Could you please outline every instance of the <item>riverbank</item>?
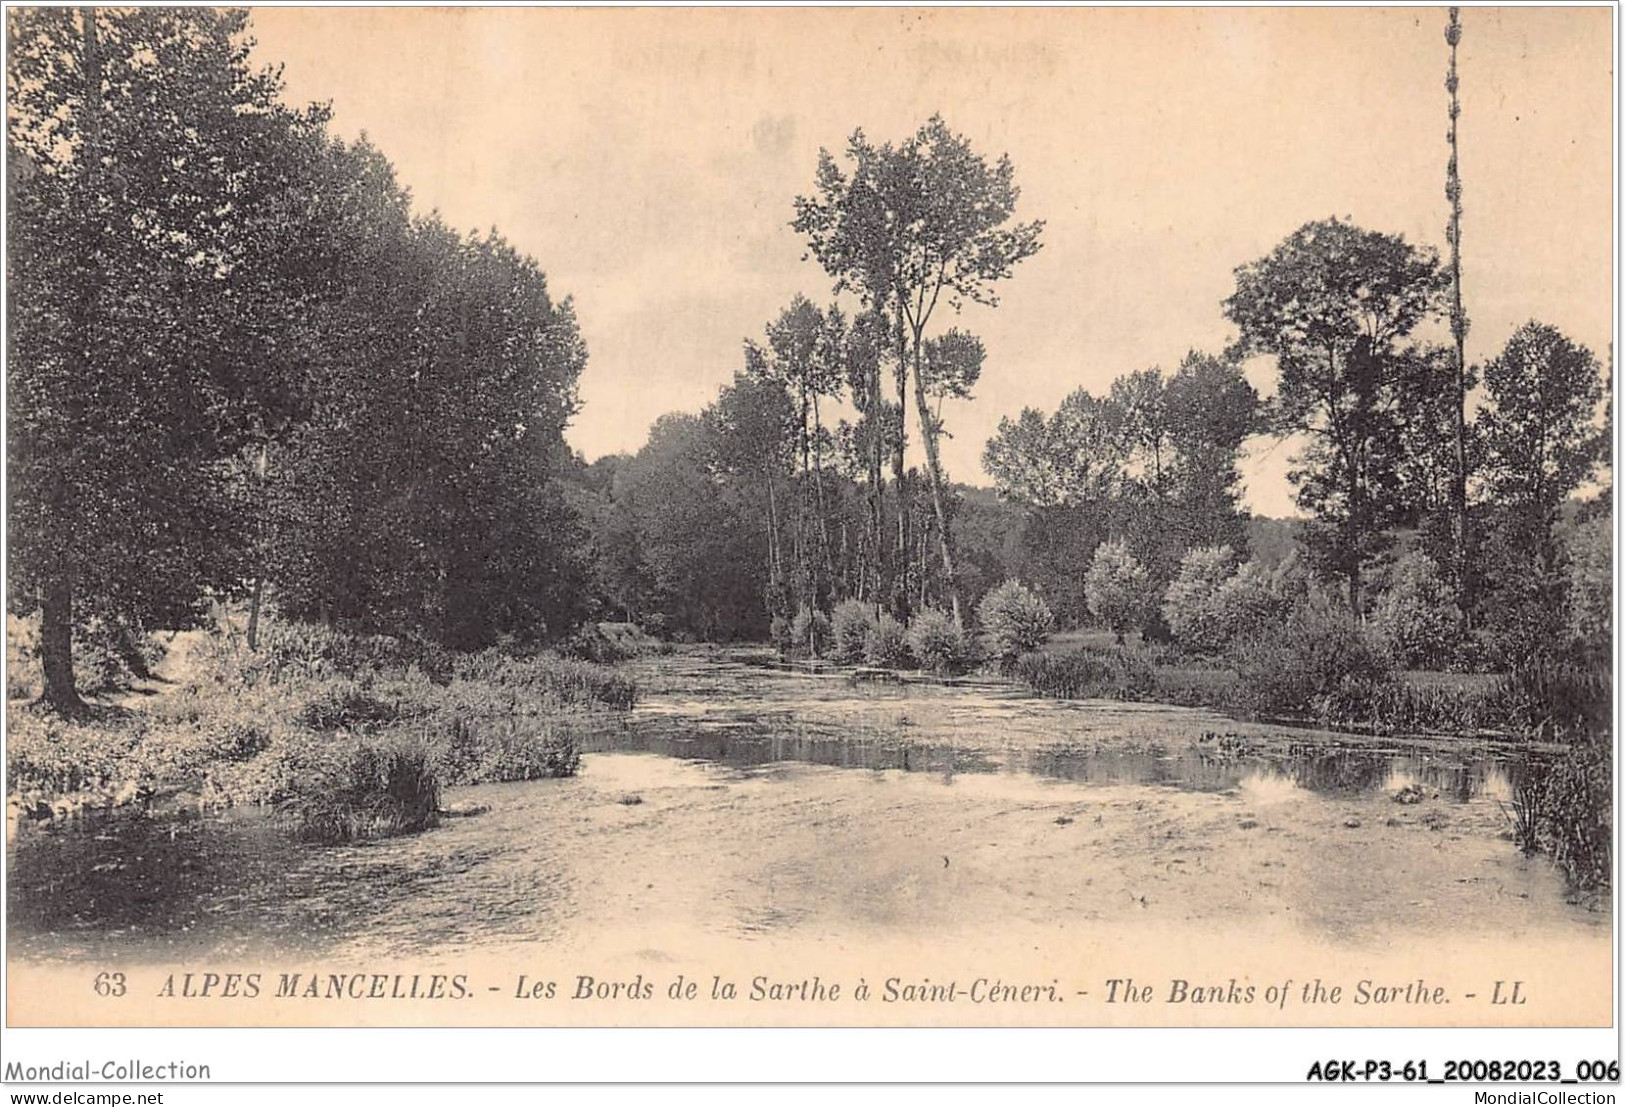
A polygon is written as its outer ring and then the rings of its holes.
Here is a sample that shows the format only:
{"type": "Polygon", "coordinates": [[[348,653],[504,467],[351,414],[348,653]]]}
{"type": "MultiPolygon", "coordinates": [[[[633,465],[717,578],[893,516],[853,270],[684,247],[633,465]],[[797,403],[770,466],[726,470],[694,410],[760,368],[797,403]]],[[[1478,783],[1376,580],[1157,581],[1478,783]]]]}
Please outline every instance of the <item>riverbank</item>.
{"type": "Polygon", "coordinates": [[[453,653],[416,640],[339,633],[316,626],[281,625],[263,633],[256,649],[232,632],[191,632],[169,650],[159,673],[111,692],[68,719],[49,712],[36,702],[12,701],[7,706],[8,821],[70,818],[88,810],[161,805],[207,811],[265,804],[298,837],[329,842],[384,836],[431,827],[439,817],[441,790],[452,785],[571,775],[575,770],[586,733],[618,725],[637,697],[635,684],[612,667],[553,653],[453,653]]]}

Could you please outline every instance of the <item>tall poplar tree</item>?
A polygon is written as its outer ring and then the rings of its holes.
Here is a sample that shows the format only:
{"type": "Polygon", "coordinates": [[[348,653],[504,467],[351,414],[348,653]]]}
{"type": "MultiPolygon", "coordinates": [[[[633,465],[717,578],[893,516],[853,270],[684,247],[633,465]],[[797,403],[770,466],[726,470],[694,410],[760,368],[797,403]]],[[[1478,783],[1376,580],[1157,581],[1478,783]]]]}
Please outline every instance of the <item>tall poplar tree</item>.
{"type": "MultiPolygon", "coordinates": [[[[956,622],[961,615],[938,444],[942,422],[930,412],[927,330],[941,302],[957,311],[966,301],[996,306],[995,283],[1011,276],[1015,265],[1039,251],[1042,221],[1011,224],[1019,193],[1007,155],[991,165],[937,115],[901,144],[872,145],[861,130],[854,131],[846,150],[851,169],[844,172],[829,153],[821,150],[814,196],[797,197],[794,228],[807,236],[811,252],[836,281],[836,291],[856,291],[868,309],[886,313],[896,329],[898,402],[904,429],[910,388],[921,427],[934,515],[939,534],[945,586],[956,622]]],[[[906,503],[899,510],[900,563],[908,558],[906,503]]],[[[893,478],[902,485],[901,434],[893,478]]]]}

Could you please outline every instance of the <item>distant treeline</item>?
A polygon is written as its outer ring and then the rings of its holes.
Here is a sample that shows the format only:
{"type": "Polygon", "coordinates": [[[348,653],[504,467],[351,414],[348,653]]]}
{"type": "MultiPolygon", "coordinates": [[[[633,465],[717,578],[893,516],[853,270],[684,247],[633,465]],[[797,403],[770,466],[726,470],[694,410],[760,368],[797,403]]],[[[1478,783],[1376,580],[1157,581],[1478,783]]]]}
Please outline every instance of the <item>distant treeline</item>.
{"type": "MultiPolygon", "coordinates": [[[[1427,323],[1443,324],[1448,283],[1433,251],[1334,219],[1303,226],[1266,257],[1237,269],[1236,292],[1222,307],[1241,335],[1220,354],[1190,352],[1171,373],[1153,367],[1120,375],[1100,396],[1077,388],[1050,415],[1030,408],[1002,422],[982,455],[994,491],[931,481],[931,469],[903,468],[905,391],[870,407],[868,382],[907,376],[908,346],[885,341],[898,330],[885,311],[870,308],[853,318],[798,298],[751,343],[735,379],[700,416],[666,416],[637,455],[600,459],[586,470],[600,594],[623,617],[702,638],[784,638],[796,620],[856,598],[905,622],[921,610],[970,608],[1005,579],[1025,581],[1065,625],[1095,622],[1162,640],[1180,637],[1165,619],[1163,599],[1182,576],[1221,579],[1255,556],[1254,574],[1296,556],[1360,622],[1375,617],[1407,643],[1401,664],[1501,671],[1555,653],[1592,665],[1608,656],[1612,565],[1608,386],[1596,356],[1547,324],[1527,323],[1483,366],[1467,366],[1463,380],[1478,402],[1469,419],[1453,351],[1415,337],[1427,323]],[[1251,520],[1242,504],[1239,460],[1247,442],[1290,435],[1305,442],[1290,472],[1302,521],[1251,520]],[[1273,359],[1279,383],[1264,403],[1239,367],[1258,355],[1273,359]],[[860,417],[830,419],[832,402],[860,417]]],[[[924,343],[923,438],[942,433],[942,400],[969,400],[986,352],[975,338],[952,329],[924,343]]]]}

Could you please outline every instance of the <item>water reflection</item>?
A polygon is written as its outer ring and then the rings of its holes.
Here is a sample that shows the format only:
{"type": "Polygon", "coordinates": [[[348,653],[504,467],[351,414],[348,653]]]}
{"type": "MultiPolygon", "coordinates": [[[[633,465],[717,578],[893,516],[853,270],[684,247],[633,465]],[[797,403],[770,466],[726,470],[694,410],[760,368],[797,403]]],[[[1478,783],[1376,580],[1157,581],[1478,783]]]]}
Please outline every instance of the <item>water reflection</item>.
{"type": "Polygon", "coordinates": [[[1416,787],[1447,802],[1466,803],[1481,797],[1505,801],[1513,793],[1520,767],[1480,750],[1458,753],[1393,746],[1337,746],[1309,740],[1270,745],[1235,734],[1201,730],[1201,715],[1181,729],[1180,716],[1141,705],[1068,704],[985,692],[884,686],[869,691],[822,680],[783,693],[804,696],[796,710],[786,709],[770,684],[733,688],[729,699],[706,701],[700,711],[685,712],[689,700],[657,699],[641,707],[628,728],[592,739],[588,752],[634,751],[749,769],[784,761],[843,768],[934,773],[1022,773],[1075,783],[1154,786],[1223,793],[1267,779],[1300,794],[1346,797],[1416,787]],[[1121,744],[1137,725],[1146,733],[1145,741],[1121,744]]]}

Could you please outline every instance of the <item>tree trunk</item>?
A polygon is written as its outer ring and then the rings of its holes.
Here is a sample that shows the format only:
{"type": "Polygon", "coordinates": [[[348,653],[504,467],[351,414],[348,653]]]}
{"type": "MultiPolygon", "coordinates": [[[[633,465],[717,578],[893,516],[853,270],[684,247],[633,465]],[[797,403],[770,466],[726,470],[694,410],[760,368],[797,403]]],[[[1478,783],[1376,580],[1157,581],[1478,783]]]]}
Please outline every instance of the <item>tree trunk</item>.
{"type": "Polygon", "coordinates": [[[42,605],[40,647],[42,670],[42,702],[58,714],[68,716],[82,714],[86,706],[76,690],[72,654],[73,618],[73,585],[70,570],[60,565],[45,589],[42,605]]]}
{"type": "Polygon", "coordinates": [[[255,577],[251,599],[251,603],[247,628],[247,643],[250,651],[257,651],[258,641],[258,631],[263,595],[264,579],[262,573],[255,577]]]}
{"type": "Polygon", "coordinates": [[[1361,621],[1362,617],[1361,611],[1363,574],[1360,557],[1356,554],[1351,558],[1346,576],[1347,580],[1347,596],[1349,608],[1356,621],[1361,621]]]}
{"type": "Polygon", "coordinates": [[[818,394],[814,392],[812,399],[813,431],[813,459],[816,508],[818,516],[818,534],[821,545],[823,568],[827,587],[833,591],[835,587],[835,571],[832,546],[828,523],[828,512],[822,465],[821,418],[818,394]]]}
{"type": "Polygon", "coordinates": [[[914,343],[914,371],[915,395],[925,449],[931,497],[944,573],[944,585],[950,601],[952,616],[956,627],[963,627],[960,600],[955,573],[952,545],[943,499],[942,480],[938,451],[937,430],[928,408],[921,366],[921,341],[917,332],[914,343]]]}
{"type": "Polygon", "coordinates": [[[114,645],[121,661],[132,675],[142,680],[158,680],[156,676],[151,670],[135,636],[127,626],[120,624],[114,628],[114,645]]]}
{"type": "Polygon", "coordinates": [[[884,604],[884,584],[886,576],[884,557],[885,534],[883,511],[883,427],[881,410],[880,365],[877,352],[870,384],[868,420],[870,436],[869,450],[868,497],[869,518],[866,526],[867,561],[865,567],[865,586],[869,596],[877,605],[884,604]]]}
{"type": "Polygon", "coordinates": [[[898,619],[906,625],[909,619],[909,593],[908,582],[910,551],[909,537],[911,497],[906,478],[906,426],[908,362],[903,317],[904,292],[900,288],[897,293],[896,333],[898,365],[894,375],[899,407],[899,423],[893,459],[893,475],[896,491],[898,520],[894,593],[898,619]]]}
{"type": "Polygon", "coordinates": [[[258,630],[263,599],[264,583],[264,512],[265,486],[268,473],[268,448],[263,440],[260,444],[256,466],[256,472],[260,489],[261,506],[256,528],[258,532],[255,545],[256,569],[247,632],[247,643],[251,651],[257,650],[258,640],[258,630]]]}
{"type": "MultiPolygon", "coordinates": [[[[59,484],[51,500],[50,536],[57,546],[42,595],[41,628],[42,703],[63,716],[81,714],[86,708],[76,689],[72,649],[75,587],[72,563],[75,534],[71,488],[67,473],[58,473],[59,484]]],[[[83,177],[77,199],[87,241],[81,244],[77,330],[77,378],[84,383],[91,379],[89,363],[94,347],[93,320],[97,281],[96,230],[97,192],[101,137],[101,80],[95,7],[81,10],[83,43],[84,119],[83,177]]],[[[76,400],[70,398],[70,433],[83,433],[76,400]]]]}
{"type": "Polygon", "coordinates": [[[778,608],[783,573],[780,546],[779,524],[777,516],[775,488],[770,467],[765,472],[768,495],[769,513],[768,555],[769,563],[769,593],[768,602],[770,619],[784,615],[778,608]]]}

